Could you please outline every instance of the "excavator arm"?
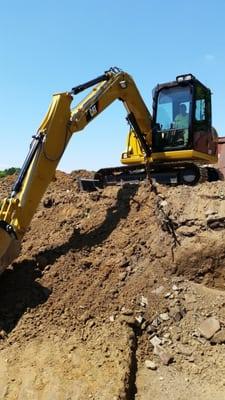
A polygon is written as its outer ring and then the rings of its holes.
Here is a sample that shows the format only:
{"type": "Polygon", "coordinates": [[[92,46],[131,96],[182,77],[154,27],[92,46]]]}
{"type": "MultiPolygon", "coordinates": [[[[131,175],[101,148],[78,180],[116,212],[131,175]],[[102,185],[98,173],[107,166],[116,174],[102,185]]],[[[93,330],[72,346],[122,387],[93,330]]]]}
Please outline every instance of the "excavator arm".
{"type": "Polygon", "coordinates": [[[71,92],[67,92],[54,95],[47,113],[31,143],[29,151],[17,180],[14,185],[10,196],[3,201],[0,213],[0,273],[19,255],[21,241],[44,194],[55,173],[56,168],[73,133],[80,131],[91,121],[117,99],[121,100],[128,112],[128,119],[139,141],[144,154],[148,157],[151,153],[151,124],[152,118],[131,76],[116,68],[112,68],[103,75],[91,81],[73,88],[71,92]],[[92,90],[75,108],[71,108],[71,104],[75,95],[94,85],[92,90]]]}

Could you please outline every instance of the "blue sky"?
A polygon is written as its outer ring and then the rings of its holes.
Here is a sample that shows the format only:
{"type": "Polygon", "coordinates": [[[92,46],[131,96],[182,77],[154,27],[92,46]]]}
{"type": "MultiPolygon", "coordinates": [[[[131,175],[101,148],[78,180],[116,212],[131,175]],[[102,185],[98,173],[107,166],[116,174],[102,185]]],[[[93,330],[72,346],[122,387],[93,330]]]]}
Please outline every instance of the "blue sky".
{"type": "MultiPolygon", "coordinates": [[[[186,2],[175,0],[115,0],[111,2],[101,0],[83,1],[72,0],[18,1],[12,0],[8,2],[1,0],[0,27],[0,111],[1,147],[0,170],[11,166],[21,166],[28,150],[31,137],[36,131],[48,107],[53,93],[70,90],[73,86],[96,77],[112,66],[118,66],[132,75],[147,105],[151,109],[151,89],[158,83],[172,80],[179,74],[192,72],[213,91],[213,123],[221,137],[225,134],[225,2],[221,0],[190,0],[186,2]]],[[[74,135],[59,165],[60,169],[69,171],[81,168],[95,170],[101,167],[119,165],[120,155],[124,149],[128,128],[125,118],[126,114],[120,102],[116,102],[97,118],[81,133],[74,135]]]]}

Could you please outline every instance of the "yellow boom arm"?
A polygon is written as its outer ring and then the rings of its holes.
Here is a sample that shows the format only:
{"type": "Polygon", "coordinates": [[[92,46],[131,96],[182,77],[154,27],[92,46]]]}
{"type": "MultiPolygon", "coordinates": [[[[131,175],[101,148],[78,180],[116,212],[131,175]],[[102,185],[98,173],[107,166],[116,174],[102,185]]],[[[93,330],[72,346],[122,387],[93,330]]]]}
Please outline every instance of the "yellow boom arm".
{"type": "Polygon", "coordinates": [[[128,118],[140,142],[143,152],[149,157],[151,150],[151,124],[152,118],[131,76],[117,69],[111,69],[101,76],[80,86],[73,88],[71,92],[62,93],[54,95],[48,111],[32,141],[29,152],[16,182],[9,197],[4,200],[0,212],[0,273],[19,255],[21,240],[27,229],[42,197],[54,176],[56,168],[73,133],[81,130],[95,117],[117,99],[122,101],[128,112],[128,118]],[[71,104],[74,95],[94,85],[92,91],[76,107],[71,109],[71,104]]]}

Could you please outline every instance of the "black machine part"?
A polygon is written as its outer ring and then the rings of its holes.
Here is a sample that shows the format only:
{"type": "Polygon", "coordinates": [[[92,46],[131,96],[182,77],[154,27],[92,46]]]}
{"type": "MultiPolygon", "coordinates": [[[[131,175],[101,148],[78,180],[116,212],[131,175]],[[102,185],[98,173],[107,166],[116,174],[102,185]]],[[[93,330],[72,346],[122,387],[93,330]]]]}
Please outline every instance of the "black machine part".
{"type": "MultiPolygon", "coordinates": [[[[158,183],[172,186],[183,185],[193,186],[199,183],[207,181],[211,182],[212,181],[223,180],[223,176],[216,168],[197,165],[191,162],[169,162],[167,163],[151,163],[148,167],[152,180],[158,183]]],[[[80,190],[88,191],[89,192],[99,190],[107,186],[111,186],[129,184],[138,184],[143,181],[148,179],[148,176],[145,165],[138,165],[134,166],[123,166],[112,168],[101,169],[95,173],[93,179],[79,178],[78,181],[80,190]]]]}

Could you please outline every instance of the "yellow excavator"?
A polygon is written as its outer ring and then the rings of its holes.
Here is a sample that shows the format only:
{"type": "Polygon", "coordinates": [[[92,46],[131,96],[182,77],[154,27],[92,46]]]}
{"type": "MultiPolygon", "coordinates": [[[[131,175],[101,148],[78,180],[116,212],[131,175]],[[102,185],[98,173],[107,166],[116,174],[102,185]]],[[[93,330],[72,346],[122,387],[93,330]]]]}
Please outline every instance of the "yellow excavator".
{"type": "Polygon", "coordinates": [[[90,81],[75,87],[71,91],[54,95],[46,115],[32,141],[27,156],[16,181],[8,198],[3,201],[0,212],[0,273],[19,255],[21,241],[28,227],[41,199],[54,176],[56,168],[73,133],[80,131],[116,99],[121,100],[128,113],[127,119],[131,127],[128,138],[127,149],[122,155],[123,167],[111,168],[98,171],[95,181],[101,185],[122,181],[142,180],[146,175],[146,166],[160,175],[174,175],[173,179],[182,180],[187,183],[193,183],[199,180],[202,175],[200,164],[211,164],[217,162],[217,133],[211,126],[211,95],[209,90],[191,75],[180,76],[173,82],[157,86],[154,92],[153,111],[153,117],[149,112],[131,76],[117,68],[112,68],[102,75],[90,81]],[[92,86],[92,91],[74,108],[70,107],[75,95],[92,86]],[[179,114],[179,106],[185,106],[185,118],[179,114]]]}
{"type": "Polygon", "coordinates": [[[81,179],[81,187],[86,190],[94,190],[94,186],[101,187],[115,183],[140,181],[146,178],[146,164],[153,179],[162,184],[179,184],[194,185],[199,182],[223,179],[222,175],[218,169],[212,167],[211,164],[216,164],[218,160],[217,148],[218,144],[218,136],[216,130],[212,127],[211,116],[211,91],[191,74],[177,76],[175,81],[157,85],[153,91],[153,112],[151,117],[146,114],[142,114],[150,128],[150,132],[141,128],[136,117],[136,113],[129,110],[127,118],[131,128],[128,137],[126,151],[121,154],[121,164],[127,165],[114,168],[107,168],[99,170],[95,175],[94,180],[81,179]]]}

